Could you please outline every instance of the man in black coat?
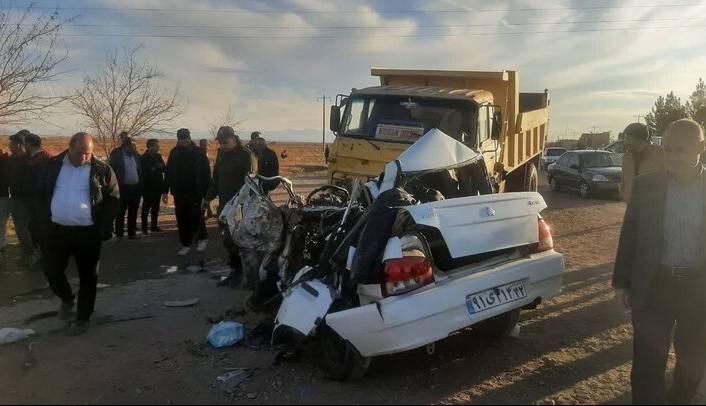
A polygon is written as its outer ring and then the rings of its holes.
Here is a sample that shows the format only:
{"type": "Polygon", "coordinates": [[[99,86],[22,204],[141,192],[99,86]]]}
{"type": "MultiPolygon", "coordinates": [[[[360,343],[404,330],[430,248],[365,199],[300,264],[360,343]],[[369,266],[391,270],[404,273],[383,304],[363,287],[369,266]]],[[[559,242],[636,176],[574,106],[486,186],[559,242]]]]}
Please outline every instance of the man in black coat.
{"type": "Polygon", "coordinates": [[[98,266],[101,254],[102,241],[112,238],[113,221],[119,209],[120,203],[119,189],[116,177],[111,167],[93,157],[93,137],[85,133],[77,133],[72,138],[67,151],[49,160],[42,184],[44,195],[43,216],[46,223],[47,237],[43,245],[44,251],[43,261],[45,274],[53,291],[62,301],[58,314],[60,319],[69,320],[75,301],[71,286],[64,274],[70,258],[74,257],[80,279],[80,286],[78,296],[77,319],[70,328],[69,335],[83,334],[89,328],[89,321],[94,309],[97,292],[98,266]]]}
{"type": "Polygon", "coordinates": [[[145,236],[151,232],[162,232],[158,224],[158,220],[160,208],[160,203],[163,197],[166,197],[167,189],[165,180],[166,166],[161,154],[159,140],[150,138],[147,142],[147,149],[141,158],[141,164],[143,176],[143,200],[141,217],[142,221],[142,231],[145,236]],[[151,227],[148,221],[151,214],[151,227]]]}
{"type": "Polygon", "coordinates": [[[128,239],[136,239],[137,223],[137,217],[142,195],[143,177],[140,155],[138,155],[136,146],[132,138],[127,137],[123,139],[121,147],[114,149],[109,158],[109,164],[114,170],[117,177],[120,189],[121,203],[120,210],[115,220],[115,234],[117,238],[124,238],[124,233],[126,211],[127,213],[128,239]]]}
{"type": "Polygon", "coordinates": [[[699,123],[685,119],[672,123],[665,133],[663,139],[666,169],[638,176],[627,208],[614,269],[613,284],[624,305],[632,310],[634,333],[634,357],[632,373],[633,404],[691,404],[696,394],[706,362],[706,174],[698,158],[704,147],[704,135],[699,123]],[[676,362],[673,385],[668,394],[665,383],[665,371],[672,340],[676,350],[676,362]]]}
{"type": "MultiPolygon", "coordinates": [[[[258,157],[258,174],[267,177],[272,177],[279,176],[279,162],[277,154],[267,146],[266,140],[260,136],[255,141],[255,147],[258,157]]],[[[267,182],[263,182],[262,187],[264,193],[267,194],[278,186],[278,181],[269,181],[267,182]]]]}
{"type": "Polygon", "coordinates": [[[170,153],[167,164],[166,180],[168,188],[174,198],[175,211],[182,249],[178,252],[178,256],[187,256],[191,251],[193,242],[197,241],[197,251],[205,251],[208,241],[208,236],[206,228],[204,215],[207,192],[210,186],[211,178],[210,164],[205,154],[191,139],[190,130],[183,128],[177,131],[178,144],[170,153]]]}
{"type": "MultiPolygon", "coordinates": [[[[213,173],[213,180],[207,196],[209,202],[217,198],[219,202],[218,214],[220,214],[224,206],[240,191],[251,168],[250,154],[243,146],[239,138],[232,127],[224,126],[219,129],[216,137],[220,147],[213,173]]],[[[242,268],[238,249],[233,242],[227,226],[222,226],[221,230],[223,234],[224,244],[229,254],[229,265],[231,269],[231,273],[227,280],[231,286],[237,286],[242,279],[242,268]]]]}

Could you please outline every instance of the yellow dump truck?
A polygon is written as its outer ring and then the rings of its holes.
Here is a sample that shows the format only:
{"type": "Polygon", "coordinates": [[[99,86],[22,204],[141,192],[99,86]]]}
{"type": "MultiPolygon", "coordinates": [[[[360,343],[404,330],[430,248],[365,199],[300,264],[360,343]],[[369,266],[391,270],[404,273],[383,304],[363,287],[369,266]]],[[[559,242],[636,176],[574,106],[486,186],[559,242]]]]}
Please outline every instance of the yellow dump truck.
{"type": "Polygon", "coordinates": [[[391,161],[429,130],[437,128],[475,150],[483,155],[490,176],[498,191],[536,191],[538,182],[538,162],[548,134],[548,95],[546,90],[541,93],[519,93],[519,74],[514,71],[490,72],[382,69],[373,68],[371,74],[380,78],[380,86],[352,90],[350,95],[339,95],[331,110],[330,126],[336,137],[327,154],[329,182],[335,185],[348,185],[354,177],[366,181],[381,174],[386,163],[391,161]]]}

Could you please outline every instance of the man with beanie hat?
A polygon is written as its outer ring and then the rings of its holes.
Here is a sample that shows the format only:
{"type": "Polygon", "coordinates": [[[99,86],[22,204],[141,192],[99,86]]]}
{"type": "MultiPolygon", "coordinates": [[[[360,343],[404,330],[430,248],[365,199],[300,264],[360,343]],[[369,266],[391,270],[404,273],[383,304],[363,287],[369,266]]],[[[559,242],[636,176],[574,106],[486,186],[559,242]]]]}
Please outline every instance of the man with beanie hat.
{"type": "Polygon", "coordinates": [[[623,132],[625,147],[625,154],[623,160],[622,178],[621,187],[622,195],[625,202],[629,201],[631,196],[635,179],[638,176],[658,171],[664,168],[664,161],[663,152],[661,146],[653,145],[650,144],[650,138],[647,126],[640,123],[632,123],[626,127],[623,132]]]}
{"type": "Polygon", "coordinates": [[[191,252],[191,244],[198,238],[197,251],[205,251],[208,239],[202,207],[204,206],[205,198],[211,182],[211,173],[208,159],[203,151],[191,140],[190,132],[186,127],[177,131],[178,142],[176,147],[170,152],[167,165],[166,180],[168,188],[174,198],[176,219],[182,248],[177,255],[186,256],[191,252]]]}

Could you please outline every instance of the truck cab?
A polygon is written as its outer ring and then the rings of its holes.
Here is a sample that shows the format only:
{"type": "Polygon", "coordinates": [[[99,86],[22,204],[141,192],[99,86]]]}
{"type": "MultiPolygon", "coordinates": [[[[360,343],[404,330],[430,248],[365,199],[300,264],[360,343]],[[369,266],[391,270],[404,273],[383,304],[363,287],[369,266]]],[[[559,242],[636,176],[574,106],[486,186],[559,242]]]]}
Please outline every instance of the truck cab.
{"type": "Polygon", "coordinates": [[[349,96],[343,99],[343,110],[340,122],[333,124],[338,136],[330,151],[329,164],[329,173],[331,184],[348,184],[351,177],[358,177],[364,180],[379,175],[384,165],[395,158],[409,146],[430,130],[436,128],[473,149],[488,151],[485,163],[494,164],[498,144],[492,137],[494,107],[492,95],[484,91],[463,91],[453,92],[440,87],[378,86],[358,90],[354,89],[349,96]]]}
{"type": "Polygon", "coordinates": [[[329,183],[346,187],[356,178],[366,181],[381,174],[386,163],[393,160],[428,131],[436,128],[482,155],[490,178],[498,189],[510,190],[505,186],[506,180],[514,185],[509,189],[524,190],[536,190],[536,169],[527,171],[528,166],[537,164],[546,139],[547,109],[548,101],[545,93],[518,94],[518,79],[516,72],[415,71],[372,68],[372,76],[380,76],[380,86],[352,90],[349,95],[338,95],[336,104],[332,106],[330,126],[337,138],[329,148],[327,158],[329,183]],[[535,182],[527,182],[533,175],[535,182]]]}

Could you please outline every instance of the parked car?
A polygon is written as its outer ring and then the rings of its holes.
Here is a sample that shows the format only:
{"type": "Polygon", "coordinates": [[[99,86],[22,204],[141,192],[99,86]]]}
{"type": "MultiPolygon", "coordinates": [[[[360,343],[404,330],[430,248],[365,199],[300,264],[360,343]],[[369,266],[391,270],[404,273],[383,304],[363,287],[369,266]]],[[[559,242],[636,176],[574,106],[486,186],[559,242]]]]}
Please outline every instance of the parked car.
{"type": "Polygon", "coordinates": [[[557,191],[562,188],[576,189],[582,197],[586,198],[594,194],[620,194],[620,190],[622,171],[622,160],[617,154],[607,151],[580,150],[567,152],[549,169],[548,180],[552,191],[557,191]]]}
{"type": "MultiPolygon", "coordinates": [[[[384,175],[363,186],[364,192],[373,199],[366,211],[323,263],[328,270],[316,266],[302,268],[285,288],[273,335],[273,342],[279,341],[279,337],[315,337],[320,349],[321,363],[330,378],[344,380],[363,377],[372,357],[402,352],[425,346],[446,338],[453,333],[471,326],[480,333],[497,337],[517,332],[520,311],[560,294],[565,267],[563,255],[554,250],[550,229],[539,214],[547,207],[544,199],[536,192],[495,193],[478,195],[470,189],[465,193],[430,193],[416,194],[422,180],[422,189],[451,181],[450,172],[466,170],[469,166],[484,165],[482,156],[458,141],[437,130],[432,130],[407,149],[396,159],[386,165],[384,175]]],[[[349,205],[358,200],[356,191],[362,188],[354,184],[349,205]]],[[[325,241],[338,241],[334,235],[325,241]]]]}
{"type": "Polygon", "coordinates": [[[609,146],[605,148],[605,150],[614,153],[618,155],[622,158],[625,152],[625,148],[624,141],[620,140],[610,144],[609,146]]]}
{"type": "Polygon", "coordinates": [[[546,171],[550,165],[556,162],[559,158],[562,155],[568,151],[568,149],[563,147],[549,147],[544,149],[543,154],[540,160],[540,165],[541,169],[546,171]]]}

